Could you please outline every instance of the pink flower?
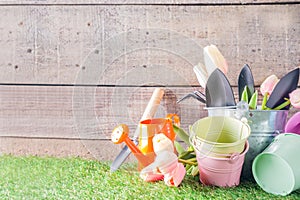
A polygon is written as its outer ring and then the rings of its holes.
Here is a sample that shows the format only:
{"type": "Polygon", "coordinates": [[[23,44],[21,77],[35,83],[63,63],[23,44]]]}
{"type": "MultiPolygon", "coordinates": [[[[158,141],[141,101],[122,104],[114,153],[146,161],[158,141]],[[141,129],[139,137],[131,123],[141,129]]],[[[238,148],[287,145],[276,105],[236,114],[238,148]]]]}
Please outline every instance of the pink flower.
{"type": "Polygon", "coordinates": [[[263,81],[263,82],[260,87],[260,90],[263,96],[264,95],[267,93],[270,95],[278,82],[279,82],[279,80],[276,75],[272,75],[268,77],[263,81]]]}
{"type": "Polygon", "coordinates": [[[164,179],[165,183],[169,186],[173,186],[177,187],[181,183],[184,178],[186,171],[182,163],[179,163],[176,154],[170,151],[161,151],[157,156],[154,162],[146,167],[140,172],[140,176],[143,180],[147,182],[151,182],[158,181],[164,179]]]}
{"type": "Polygon", "coordinates": [[[186,171],[184,165],[181,163],[177,163],[177,165],[175,169],[169,173],[165,174],[164,181],[168,186],[173,186],[178,187],[184,178],[186,171]]]}
{"type": "Polygon", "coordinates": [[[296,108],[300,109],[300,89],[297,89],[295,90],[289,94],[291,105],[296,108]]]}

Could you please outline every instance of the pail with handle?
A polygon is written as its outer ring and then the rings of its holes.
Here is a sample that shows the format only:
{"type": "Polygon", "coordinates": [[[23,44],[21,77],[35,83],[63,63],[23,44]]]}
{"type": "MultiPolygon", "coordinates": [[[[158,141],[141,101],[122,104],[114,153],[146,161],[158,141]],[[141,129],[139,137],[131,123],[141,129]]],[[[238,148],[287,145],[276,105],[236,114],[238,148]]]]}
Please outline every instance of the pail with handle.
{"type": "Polygon", "coordinates": [[[218,116],[214,116],[212,117],[206,117],[199,120],[194,123],[190,128],[190,142],[203,154],[210,156],[219,155],[227,157],[227,154],[240,153],[244,151],[245,143],[250,134],[250,130],[249,126],[245,123],[239,120],[230,117],[218,116]]]}
{"type": "Polygon", "coordinates": [[[208,116],[226,116],[233,117],[239,119],[242,117],[246,118],[249,125],[251,129],[251,133],[248,139],[249,145],[249,150],[245,158],[244,166],[242,172],[242,178],[247,179],[253,180],[252,169],[252,165],[254,158],[266,148],[272,141],[275,136],[283,132],[285,127],[288,114],[288,110],[259,110],[259,106],[257,110],[239,110],[238,108],[230,107],[208,107],[208,116]]]}
{"type": "Polygon", "coordinates": [[[237,153],[233,154],[229,157],[225,158],[206,156],[201,155],[201,152],[195,147],[196,154],[197,160],[200,176],[200,181],[205,185],[213,185],[223,187],[231,187],[239,185],[240,181],[240,177],[244,161],[245,155],[250,147],[247,141],[245,147],[242,153],[237,153]]]}

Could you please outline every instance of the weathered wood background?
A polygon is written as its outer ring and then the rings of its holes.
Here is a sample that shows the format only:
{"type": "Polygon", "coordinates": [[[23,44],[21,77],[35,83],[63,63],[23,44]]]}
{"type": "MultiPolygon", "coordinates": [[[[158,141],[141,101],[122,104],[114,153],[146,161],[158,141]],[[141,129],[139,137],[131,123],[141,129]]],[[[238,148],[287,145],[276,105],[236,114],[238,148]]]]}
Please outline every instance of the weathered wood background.
{"type": "Polygon", "coordinates": [[[171,111],[180,115],[183,127],[187,127],[199,118],[207,115],[201,104],[191,99],[176,105],[176,99],[196,89],[202,90],[191,68],[199,62],[203,62],[202,48],[209,44],[216,44],[227,60],[230,68],[228,77],[236,93],[237,77],[243,65],[247,62],[252,69],[257,87],[268,75],[275,74],[279,77],[300,65],[300,3],[292,0],[247,0],[243,1],[233,0],[216,1],[176,0],[129,0],[125,1],[117,0],[112,2],[107,0],[71,1],[42,0],[38,1],[0,1],[0,153],[8,153],[25,155],[78,156],[103,160],[112,160],[117,154],[122,146],[114,145],[109,141],[111,131],[118,123],[127,123],[133,133],[155,86],[161,86],[167,90],[157,116],[163,116],[171,111]]]}

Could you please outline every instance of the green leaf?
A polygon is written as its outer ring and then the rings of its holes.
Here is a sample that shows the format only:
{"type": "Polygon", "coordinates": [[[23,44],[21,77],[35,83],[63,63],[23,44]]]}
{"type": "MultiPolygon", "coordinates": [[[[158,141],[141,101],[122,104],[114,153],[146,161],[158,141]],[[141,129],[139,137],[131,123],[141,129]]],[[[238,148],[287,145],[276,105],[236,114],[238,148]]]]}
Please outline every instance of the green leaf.
{"type": "Polygon", "coordinates": [[[269,95],[267,91],[264,95],[262,102],[262,110],[266,110],[267,109],[266,105],[268,98],[269,95]]]}
{"type": "Polygon", "coordinates": [[[178,137],[188,145],[190,145],[189,139],[189,135],[187,134],[185,130],[173,124],[173,127],[174,131],[178,137]]]}
{"type": "Polygon", "coordinates": [[[256,109],[257,105],[258,95],[257,89],[254,94],[252,96],[249,103],[249,108],[252,109],[256,109]]]}
{"type": "Polygon", "coordinates": [[[179,154],[181,154],[186,151],[185,150],[180,144],[180,143],[175,140],[174,142],[174,146],[176,150],[178,153],[179,154]]]}
{"type": "Polygon", "coordinates": [[[245,86],[241,97],[241,101],[245,101],[247,104],[249,101],[249,97],[250,91],[248,87],[249,86],[245,86]]]}
{"type": "Polygon", "coordinates": [[[198,166],[193,166],[193,168],[191,172],[192,177],[193,176],[197,176],[199,174],[199,170],[198,166]]]}

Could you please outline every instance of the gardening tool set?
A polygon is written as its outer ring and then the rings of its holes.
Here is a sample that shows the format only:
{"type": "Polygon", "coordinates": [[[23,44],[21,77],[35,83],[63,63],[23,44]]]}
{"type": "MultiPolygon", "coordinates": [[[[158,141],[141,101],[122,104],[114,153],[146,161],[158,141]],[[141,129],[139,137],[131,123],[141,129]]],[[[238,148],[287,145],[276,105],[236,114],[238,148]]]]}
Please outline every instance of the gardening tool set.
{"type": "Polygon", "coordinates": [[[279,195],[287,195],[296,190],[300,189],[300,160],[297,154],[300,150],[300,112],[296,113],[287,120],[290,107],[300,108],[300,89],[297,89],[299,78],[299,67],[279,79],[274,75],[270,76],[261,84],[260,88],[263,98],[261,105],[258,105],[259,91],[255,90],[254,79],[249,65],[244,65],[238,77],[238,87],[239,101],[236,102],[232,88],[226,76],[228,69],[227,62],[214,44],[204,48],[204,66],[200,63],[193,69],[201,86],[205,88],[205,94],[199,91],[192,92],[179,99],[177,103],[191,97],[206,105],[204,109],[208,111],[208,116],[198,120],[189,127],[189,133],[180,127],[179,117],[175,114],[169,114],[164,118],[153,118],[164,92],[162,89],[155,89],[149,103],[132,139],[128,138],[129,128],[124,124],[117,126],[112,133],[112,141],[117,144],[125,141],[126,145],[111,165],[111,171],[117,170],[128,156],[132,152],[137,159],[141,178],[145,181],[150,182],[164,180],[168,186],[179,186],[185,175],[198,176],[201,183],[205,185],[212,185],[222,187],[231,187],[239,185],[240,179],[255,180],[260,187],[267,192],[279,195]],[[187,144],[182,146],[175,138],[187,144]]]}

